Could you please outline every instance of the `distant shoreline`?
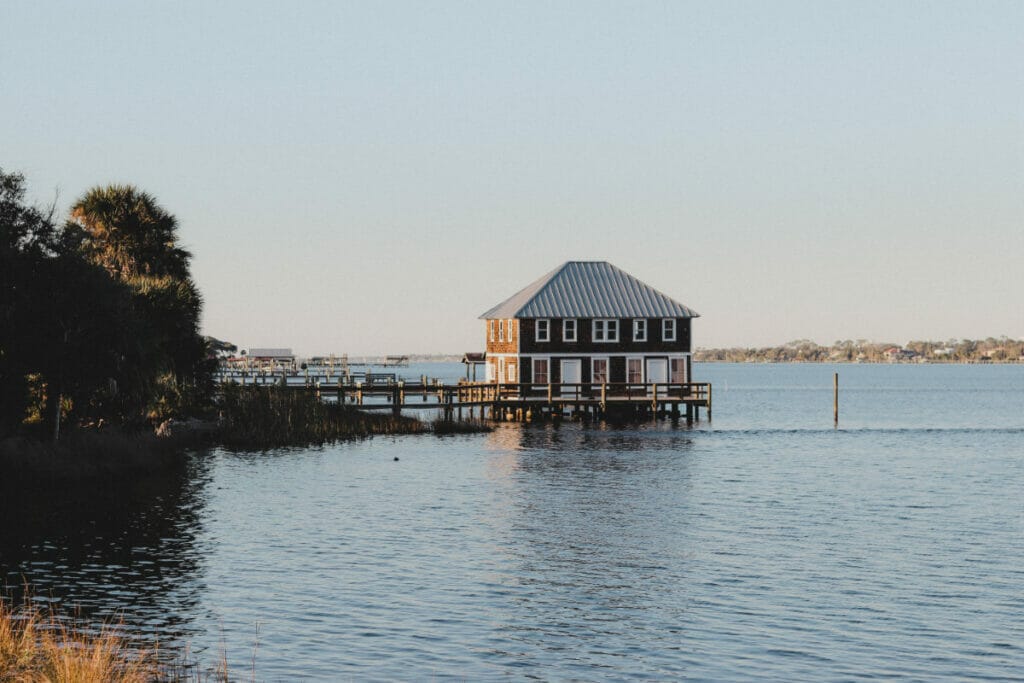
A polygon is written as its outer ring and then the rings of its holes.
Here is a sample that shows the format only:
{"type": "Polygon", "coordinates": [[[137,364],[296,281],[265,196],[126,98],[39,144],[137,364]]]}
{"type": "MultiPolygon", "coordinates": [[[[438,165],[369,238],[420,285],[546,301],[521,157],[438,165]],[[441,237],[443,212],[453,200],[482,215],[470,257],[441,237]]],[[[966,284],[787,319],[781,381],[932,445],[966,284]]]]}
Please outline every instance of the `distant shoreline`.
{"type": "Polygon", "coordinates": [[[698,348],[693,354],[693,360],[700,362],[724,362],[767,363],[790,362],[916,364],[1018,364],[1024,362],[1024,341],[1005,337],[995,338],[990,337],[982,340],[912,341],[902,345],[892,343],[844,340],[829,346],[822,346],[808,340],[798,340],[779,346],[755,348],[744,347],[709,349],[698,348]]]}

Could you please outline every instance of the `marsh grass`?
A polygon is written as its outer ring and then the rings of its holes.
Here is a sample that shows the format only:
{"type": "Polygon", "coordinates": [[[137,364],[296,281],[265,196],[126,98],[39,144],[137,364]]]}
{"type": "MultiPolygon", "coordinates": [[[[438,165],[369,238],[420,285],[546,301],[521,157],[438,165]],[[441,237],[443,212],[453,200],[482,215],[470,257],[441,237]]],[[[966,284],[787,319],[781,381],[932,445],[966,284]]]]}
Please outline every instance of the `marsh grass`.
{"type": "Polygon", "coordinates": [[[361,411],[353,407],[327,403],[308,393],[275,386],[261,387],[242,387],[228,383],[224,387],[220,405],[222,415],[221,442],[230,447],[266,449],[283,446],[300,446],[384,434],[412,434],[428,432],[429,426],[411,417],[374,414],[361,411]]]}
{"type": "Polygon", "coordinates": [[[495,428],[483,420],[476,419],[464,420],[446,420],[440,419],[430,423],[430,431],[437,436],[464,434],[470,434],[491,432],[495,428]]]}
{"type": "Polygon", "coordinates": [[[168,680],[162,673],[155,648],[139,648],[112,626],[106,624],[94,632],[75,622],[60,618],[53,613],[46,614],[30,604],[13,610],[0,600],[0,680],[30,683],[44,682],[61,683],[139,683],[157,680],[168,680]]]}
{"type": "Polygon", "coordinates": [[[234,675],[228,668],[226,649],[222,647],[219,657],[212,667],[205,670],[186,653],[177,655],[169,662],[158,646],[144,644],[126,636],[119,625],[107,623],[97,628],[51,611],[45,612],[30,602],[12,609],[5,600],[0,600],[0,681],[15,683],[227,683],[231,681],[256,680],[255,647],[253,655],[251,678],[234,675]]]}

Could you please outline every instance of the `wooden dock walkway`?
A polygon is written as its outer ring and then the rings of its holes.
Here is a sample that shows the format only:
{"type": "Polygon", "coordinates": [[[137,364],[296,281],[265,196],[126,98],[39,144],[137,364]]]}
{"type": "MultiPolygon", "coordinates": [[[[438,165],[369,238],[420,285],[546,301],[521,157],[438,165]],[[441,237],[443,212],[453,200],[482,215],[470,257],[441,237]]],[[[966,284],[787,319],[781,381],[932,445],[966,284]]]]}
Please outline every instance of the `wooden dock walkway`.
{"type": "Polygon", "coordinates": [[[542,419],[570,414],[599,418],[611,415],[685,417],[688,423],[700,419],[700,408],[704,409],[709,420],[712,412],[712,388],[710,383],[601,383],[555,384],[468,382],[448,384],[422,377],[417,381],[401,381],[388,376],[371,376],[368,381],[347,381],[343,378],[324,377],[298,378],[299,382],[280,381],[280,377],[250,378],[246,384],[277,384],[294,390],[311,391],[321,398],[366,410],[389,410],[398,415],[403,410],[441,410],[445,419],[485,419],[519,421],[542,419]]]}

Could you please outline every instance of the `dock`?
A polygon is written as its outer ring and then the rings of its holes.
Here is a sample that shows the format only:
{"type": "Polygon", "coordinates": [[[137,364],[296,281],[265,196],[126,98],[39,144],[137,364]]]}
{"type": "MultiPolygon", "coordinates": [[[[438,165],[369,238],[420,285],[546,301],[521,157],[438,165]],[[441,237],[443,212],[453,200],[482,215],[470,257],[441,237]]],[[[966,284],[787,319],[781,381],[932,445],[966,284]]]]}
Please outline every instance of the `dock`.
{"type": "Polygon", "coordinates": [[[532,421],[570,416],[598,419],[609,417],[643,417],[679,419],[685,417],[688,424],[700,419],[701,408],[710,421],[712,413],[712,386],[705,382],[677,383],[588,383],[554,384],[474,382],[461,380],[453,385],[423,377],[413,381],[398,380],[392,375],[370,375],[356,382],[347,377],[290,377],[258,377],[242,378],[240,384],[276,385],[299,391],[313,392],[322,400],[353,406],[363,410],[387,410],[397,415],[404,411],[440,411],[445,420],[486,419],[498,421],[532,421]]]}

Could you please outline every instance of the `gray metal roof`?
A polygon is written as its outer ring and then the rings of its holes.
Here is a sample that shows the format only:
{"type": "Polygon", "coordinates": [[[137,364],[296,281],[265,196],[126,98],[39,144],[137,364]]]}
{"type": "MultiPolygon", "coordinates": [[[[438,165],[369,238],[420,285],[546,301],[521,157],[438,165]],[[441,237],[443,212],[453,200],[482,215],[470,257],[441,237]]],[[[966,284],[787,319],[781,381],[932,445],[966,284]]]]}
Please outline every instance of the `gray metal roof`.
{"type": "Polygon", "coordinates": [[[248,356],[254,358],[292,358],[294,355],[291,348],[253,348],[248,350],[248,356]]]}
{"type": "Polygon", "coordinates": [[[571,261],[563,264],[514,295],[481,315],[479,319],[512,318],[616,318],[643,317],[688,318],[699,317],[698,313],[658,291],[606,261],[571,261]]]}

